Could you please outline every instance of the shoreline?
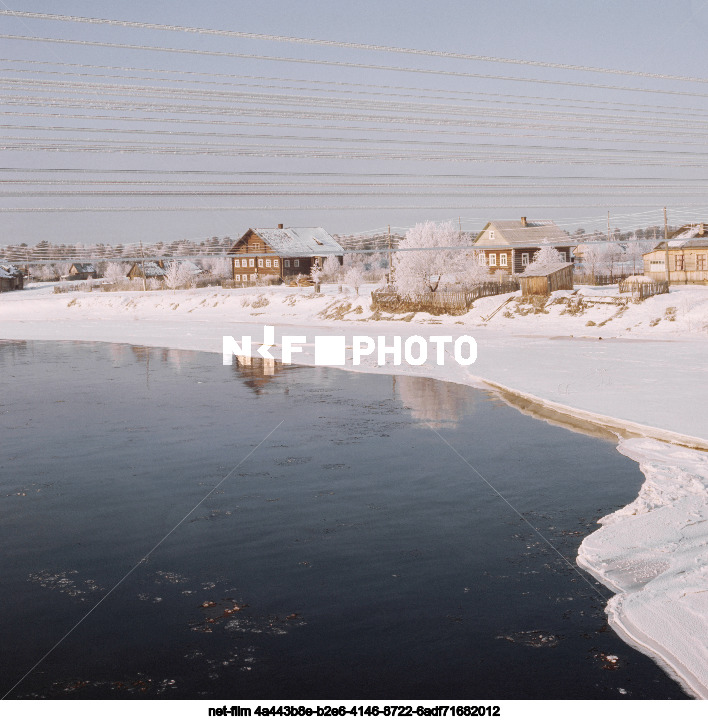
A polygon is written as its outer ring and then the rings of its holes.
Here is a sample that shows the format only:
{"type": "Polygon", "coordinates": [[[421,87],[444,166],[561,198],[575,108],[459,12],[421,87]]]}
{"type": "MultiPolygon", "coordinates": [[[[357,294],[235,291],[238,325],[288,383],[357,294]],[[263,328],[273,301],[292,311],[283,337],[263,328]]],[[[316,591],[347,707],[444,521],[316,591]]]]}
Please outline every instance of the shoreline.
{"type": "MultiPolygon", "coordinates": [[[[708,520],[708,500],[704,499],[708,485],[708,441],[701,437],[634,421],[565,404],[475,373],[475,366],[415,367],[335,366],[353,372],[413,375],[482,388],[521,412],[576,432],[600,436],[618,443],[618,451],[638,462],[646,479],[635,502],[598,521],[600,527],[582,541],[576,562],[615,594],[606,608],[609,624],[628,644],[653,659],[690,694],[700,698],[708,698],[708,648],[701,647],[692,655],[686,645],[685,629],[675,621],[668,633],[660,630],[661,623],[651,614],[677,613],[677,594],[685,585],[681,577],[692,558],[682,556],[680,562],[639,584],[618,582],[623,566],[633,559],[624,538],[638,518],[651,528],[648,547],[642,549],[642,560],[666,552],[664,548],[672,534],[682,533],[686,514],[708,520]],[[677,495],[684,505],[677,509],[671,488],[662,498],[641,504],[643,498],[654,493],[657,482],[644,454],[651,456],[652,463],[661,458],[669,478],[690,476],[677,495]],[[653,520],[664,525],[666,514],[672,514],[673,525],[659,540],[663,543],[655,547],[653,520]],[[637,617],[648,622],[648,629],[636,624],[637,617]],[[646,608],[640,599],[649,596],[646,608]],[[677,632],[676,638],[671,637],[671,629],[677,632]],[[659,591],[647,592],[658,585],[659,591]],[[627,553],[617,553],[618,547],[627,553]]],[[[201,326],[215,324],[225,333],[234,333],[219,317],[190,323],[173,314],[164,320],[167,332],[145,338],[136,329],[147,320],[133,315],[135,309],[122,308],[121,323],[112,328],[110,320],[100,323],[100,331],[92,319],[76,314],[71,319],[16,321],[16,329],[0,328],[0,337],[10,340],[27,340],[109,342],[207,352],[222,354],[221,343],[206,342],[203,334],[195,334],[195,322],[201,326]]],[[[257,319],[229,319],[228,326],[273,324],[296,333],[298,319],[269,318],[265,313],[257,319]]],[[[311,346],[297,357],[298,365],[315,365],[311,346]]],[[[703,639],[708,633],[708,595],[705,615],[701,614],[703,639]]],[[[342,328],[323,322],[316,330],[333,333],[342,328]]],[[[695,622],[686,606],[687,623],[695,622]]],[[[311,334],[315,328],[310,324],[305,330],[311,334]]],[[[454,331],[453,320],[445,330],[454,331]]],[[[414,332],[410,324],[406,324],[408,333],[414,332]]],[[[551,341],[557,346],[558,335],[551,341]]]]}

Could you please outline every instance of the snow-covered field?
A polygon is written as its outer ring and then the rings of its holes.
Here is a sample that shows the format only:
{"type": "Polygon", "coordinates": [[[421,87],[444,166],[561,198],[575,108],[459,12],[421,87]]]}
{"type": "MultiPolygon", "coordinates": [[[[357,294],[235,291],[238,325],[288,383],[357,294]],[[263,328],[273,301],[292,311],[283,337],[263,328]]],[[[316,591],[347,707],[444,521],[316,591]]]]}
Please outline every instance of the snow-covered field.
{"type": "Polygon", "coordinates": [[[25,291],[0,294],[0,338],[118,342],[222,353],[222,335],[263,337],[263,324],[276,326],[276,344],[281,334],[306,335],[309,342],[296,361],[314,363],[312,336],[330,334],[392,336],[472,335],[478,343],[478,361],[466,368],[449,361],[442,367],[430,361],[418,367],[379,367],[367,357],[357,371],[418,374],[471,385],[480,385],[514,393],[501,395],[525,411],[544,414],[551,422],[590,423],[616,431],[622,438],[618,450],[639,462],[647,479],[636,502],[601,521],[602,527],[582,543],[578,562],[618,593],[607,607],[612,626],[629,641],[661,661],[697,696],[708,697],[708,522],[708,394],[705,389],[708,365],[708,288],[687,286],[639,303],[617,304],[617,288],[582,288],[571,298],[570,292],[557,292],[546,307],[519,304],[514,295],[483,298],[463,317],[371,313],[369,287],[363,287],[359,295],[327,285],[319,296],[310,289],[277,288],[224,290],[213,288],[184,291],[53,294],[52,284],[31,284],[25,291]]]}

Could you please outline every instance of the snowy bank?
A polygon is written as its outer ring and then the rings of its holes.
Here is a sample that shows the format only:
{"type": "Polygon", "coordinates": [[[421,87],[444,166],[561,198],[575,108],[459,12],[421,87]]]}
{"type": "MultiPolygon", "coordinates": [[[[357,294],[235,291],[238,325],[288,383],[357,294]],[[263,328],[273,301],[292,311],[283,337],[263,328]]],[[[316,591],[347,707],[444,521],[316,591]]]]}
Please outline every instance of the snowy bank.
{"type": "MultiPolygon", "coordinates": [[[[276,326],[276,343],[280,333],[309,336],[333,334],[381,336],[473,335],[478,342],[478,361],[471,367],[429,362],[417,367],[378,367],[373,360],[353,370],[378,373],[405,373],[496,389],[502,398],[519,409],[580,430],[599,428],[624,437],[619,450],[639,462],[647,477],[638,500],[601,521],[602,527],[581,544],[579,562],[619,594],[607,606],[613,627],[631,643],[666,665],[698,696],[708,697],[708,535],[706,493],[708,454],[697,449],[708,449],[708,403],[704,401],[708,362],[708,287],[682,287],[639,304],[618,304],[616,288],[582,288],[577,295],[586,297],[579,310],[565,291],[554,294],[552,302],[543,307],[519,302],[513,294],[480,299],[465,316],[437,317],[426,314],[372,314],[367,287],[359,297],[328,287],[318,296],[309,289],[282,288],[225,290],[210,288],[188,291],[53,294],[49,285],[0,296],[0,339],[101,341],[222,353],[222,335],[262,337],[264,324],[276,326]]],[[[299,363],[314,364],[312,343],[298,357],[299,363]]]]}
{"type": "Polygon", "coordinates": [[[652,656],[699,697],[708,699],[708,454],[665,444],[649,439],[633,438],[619,442],[620,452],[638,462],[646,478],[635,502],[600,520],[601,528],[586,538],[579,549],[578,563],[615,592],[606,609],[612,627],[632,645],[652,656]]]}

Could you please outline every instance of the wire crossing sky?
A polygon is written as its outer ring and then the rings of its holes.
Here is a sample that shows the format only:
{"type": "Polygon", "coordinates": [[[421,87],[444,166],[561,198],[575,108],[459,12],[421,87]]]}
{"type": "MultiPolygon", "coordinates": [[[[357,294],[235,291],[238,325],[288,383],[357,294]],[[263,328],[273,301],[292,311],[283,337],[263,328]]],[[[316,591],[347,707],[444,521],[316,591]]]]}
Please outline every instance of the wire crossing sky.
{"type": "Polygon", "coordinates": [[[490,218],[549,218],[568,228],[605,229],[609,210],[613,229],[663,224],[663,206],[669,207],[671,224],[703,221],[708,151],[708,78],[696,73],[707,50],[688,39],[708,29],[708,2],[679,0],[669,9],[654,0],[597,1],[588,8],[550,0],[541,6],[516,0],[442,0],[434,7],[422,0],[346,3],[311,0],[296,5],[282,0],[265,0],[256,6],[217,0],[200,7],[163,1],[91,2],[68,0],[59,15],[51,0],[0,3],[0,82],[2,167],[0,171],[0,210],[9,243],[135,243],[240,234],[251,226],[323,226],[333,233],[352,234],[389,225],[402,229],[426,220],[453,220],[467,231],[478,231],[490,218]]]}

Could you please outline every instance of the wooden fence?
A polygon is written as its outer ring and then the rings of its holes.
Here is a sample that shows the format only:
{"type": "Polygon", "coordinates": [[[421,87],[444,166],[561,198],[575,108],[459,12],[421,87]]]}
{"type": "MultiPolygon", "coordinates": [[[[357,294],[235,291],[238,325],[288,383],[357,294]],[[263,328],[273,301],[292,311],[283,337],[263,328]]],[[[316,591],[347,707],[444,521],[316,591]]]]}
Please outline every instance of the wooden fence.
{"type": "Polygon", "coordinates": [[[631,293],[635,299],[642,300],[660,294],[664,294],[669,292],[669,283],[666,281],[654,281],[650,283],[644,282],[629,282],[624,280],[619,282],[619,291],[622,293],[631,293]]]}
{"type": "Polygon", "coordinates": [[[410,294],[400,294],[390,286],[372,292],[372,310],[377,310],[396,313],[401,312],[428,312],[432,314],[464,314],[478,298],[512,292],[520,289],[517,281],[510,280],[501,283],[493,282],[484,283],[465,291],[439,291],[432,293],[410,294]]]}

